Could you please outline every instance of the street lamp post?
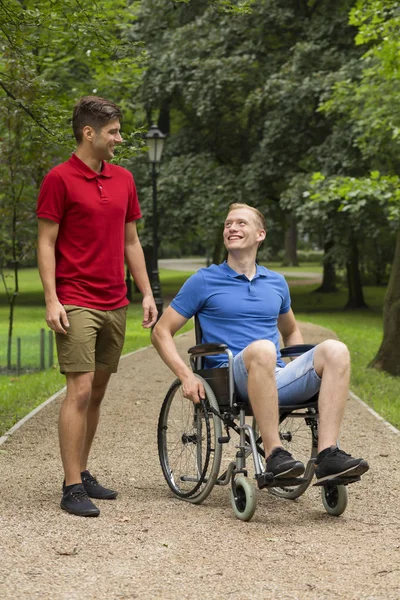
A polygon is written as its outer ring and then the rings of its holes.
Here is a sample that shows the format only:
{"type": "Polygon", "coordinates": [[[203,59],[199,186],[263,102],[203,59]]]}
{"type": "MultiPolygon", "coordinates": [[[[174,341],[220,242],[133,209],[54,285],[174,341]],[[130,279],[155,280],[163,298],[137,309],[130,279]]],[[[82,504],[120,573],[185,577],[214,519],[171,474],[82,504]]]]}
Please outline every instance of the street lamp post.
{"type": "Polygon", "coordinates": [[[151,281],[150,281],[155,302],[158,312],[158,319],[162,315],[163,309],[163,302],[161,292],[161,288],[158,269],[158,222],[157,199],[157,181],[159,165],[161,160],[165,136],[157,127],[156,125],[152,125],[146,135],[147,144],[149,148],[149,160],[151,165],[152,185],[153,209],[153,253],[152,264],[151,281]]]}

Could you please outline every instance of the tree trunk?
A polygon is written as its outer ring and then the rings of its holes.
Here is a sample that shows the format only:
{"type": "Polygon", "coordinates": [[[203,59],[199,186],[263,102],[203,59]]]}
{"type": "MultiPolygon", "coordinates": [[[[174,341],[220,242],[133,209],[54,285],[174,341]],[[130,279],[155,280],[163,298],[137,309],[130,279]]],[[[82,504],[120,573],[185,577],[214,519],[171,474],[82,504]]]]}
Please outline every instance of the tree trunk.
{"type": "Polygon", "coordinates": [[[132,280],[130,272],[128,267],[126,267],[126,277],[125,281],[127,289],[127,293],[126,296],[130,303],[131,302],[133,301],[133,291],[132,280]]]}
{"type": "Polygon", "coordinates": [[[14,310],[17,297],[19,293],[19,258],[17,258],[17,204],[20,197],[15,195],[13,190],[12,196],[13,200],[12,234],[12,245],[13,267],[14,287],[14,291],[9,298],[9,326],[8,333],[7,356],[7,368],[11,371],[12,365],[12,342],[14,318],[14,310]]]}
{"type": "Polygon", "coordinates": [[[283,262],[285,266],[299,266],[299,263],[297,255],[297,225],[294,216],[291,214],[286,216],[285,244],[285,254],[283,262]]]}
{"type": "Polygon", "coordinates": [[[170,103],[169,99],[163,102],[159,112],[158,126],[162,133],[166,135],[170,135],[170,103]]]}
{"type": "Polygon", "coordinates": [[[313,292],[326,293],[331,293],[339,291],[336,284],[336,274],[335,267],[334,263],[329,256],[329,252],[333,247],[334,243],[331,241],[324,243],[323,277],[322,284],[313,292]]]}
{"type": "Polygon", "coordinates": [[[396,241],[396,247],[388,286],[385,299],[383,313],[383,339],[380,347],[375,357],[368,366],[385,371],[390,374],[396,376],[400,376],[400,346],[399,342],[400,330],[400,230],[398,230],[396,241]]]}
{"type": "Polygon", "coordinates": [[[223,258],[223,249],[225,248],[223,242],[223,237],[221,228],[218,228],[218,230],[216,234],[214,245],[212,256],[212,263],[215,264],[219,264],[222,262],[223,258]]]}
{"type": "Polygon", "coordinates": [[[364,300],[359,263],[359,257],[357,244],[356,240],[353,239],[351,243],[350,257],[346,264],[348,291],[348,300],[345,309],[353,309],[366,308],[367,306],[364,300]]]}
{"type": "MultiPolygon", "coordinates": [[[[147,274],[149,278],[150,284],[152,281],[153,259],[153,247],[151,246],[143,246],[143,250],[145,261],[147,274]]],[[[141,293],[135,281],[133,279],[133,287],[134,291],[137,295],[141,293]]],[[[129,300],[129,295],[128,298],[129,300]]]]}

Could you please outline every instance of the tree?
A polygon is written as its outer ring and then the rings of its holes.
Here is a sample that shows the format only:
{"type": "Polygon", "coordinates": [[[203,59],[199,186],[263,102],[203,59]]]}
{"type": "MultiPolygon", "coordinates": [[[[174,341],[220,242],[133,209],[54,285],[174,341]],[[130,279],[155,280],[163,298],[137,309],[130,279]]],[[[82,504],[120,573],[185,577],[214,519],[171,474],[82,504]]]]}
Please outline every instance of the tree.
{"type": "MultiPolygon", "coordinates": [[[[303,213],[303,225],[311,230],[322,225],[326,231],[326,238],[331,244],[330,257],[336,265],[346,267],[348,288],[348,300],[345,308],[362,308],[366,306],[363,296],[359,257],[365,239],[378,243],[383,238],[392,237],[398,222],[399,204],[398,177],[381,176],[379,172],[372,172],[369,177],[359,178],[338,176],[327,178],[318,173],[314,175],[310,191],[303,192],[303,202],[295,208],[303,213]]],[[[374,252],[377,244],[372,244],[371,248],[374,252]]]]}
{"type": "MultiPolygon", "coordinates": [[[[254,2],[250,13],[238,15],[222,14],[204,0],[174,9],[172,4],[156,0],[143,0],[134,29],[134,39],[144,39],[149,57],[148,68],[144,76],[141,96],[147,113],[160,117],[171,130],[159,182],[177,196],[187,156],[196,154],[209,157],[211,162],[229,172],[234,196],[225,204],[220,202],[219,221],[223,218],[229,201],[247,201],[264,211],[268,220],[268,242],[283,239],[287,221],[295,232],[294,216],[282,214],[280,196],[297,176],[315,171],[315,165],[331,167],[331,146],[327,140],[333,137],[331,119],[317,110],[343,65],[362,53],[353,43],[355,30],[347,25],[348,10],[355,2],[350,0],[333,3],[322,0],[313,1],[261,0],[254,2]],[[165,164],[174,161],[174,172],[165,164]],[[320,157],[319,150],[325,144],[324,152],[320,157]]],[[[206,210],[215,215],[213,203],[223,200],[216,181],[210,180],[210,194],[194,203],[195,186],[186,197],[192,209],[201,208],[196,217],[199,221],[206,210]]],[[[172,230],[164,220],[168,207],[160,193],[162,229],[172,230]]],[[[290,245],[295,262],[295,245],[290,245]]]]}
{"type": "Polygon", "coordinates": [[[1,223],[0,227],[1,275],[10,307],[7,362],[11,367],[11,350],[14,310],[19,290],[18,269],[28,250],[33,247],[36,234],[35,206],[40,181],[53,164],[66,158],[74,146],[70,123],[70,116],[73,104],[82,95],[97,93],[120,100],[131,129],[126,146],[120,154],[120,160],[124,158],[124,151],[137,151],[135,123],[133,117],[133,88],[141,72],[142,50],[127,37],[126,28],[134,19],[133,7],[120,0],[114,1],[99,0],[96,4],[86,5],[76,0],[28,0],[24,2],[12,0],[0,4],[0,121],[2,136],[0,143],[0,174],[1,190],[0,205],[1,223]],[[5,267],[12,267],[11,273],[5,278],[5,267]],[[120,96],[116,97],[115,88],[120,96]]]}
{"type": "MultiPolygon", "coordinates": [[[[357,44],[367,46],[367,50],[360,59],[361,72],[358,78],[345,78],[337,84],[330,100],[326,103],[325,110],[330,114],[335,113],[341,115],[343,126],[351,124],[356,133],[355,142],[362,154],[372,165],[383,173],[398,177],[400,170],[400,113],[399,109],[400,71],[398,58],[400,49],[400,18],[398,2],[394,0],[359,0],[350,14],[350,23],[358,28],[357,44]]],[[[394,375],[400,375],[400,355],[398,343],[400,333],[400,230],[398,228],[393,263],[384,308],[384,327],[382,343],[370,366],[384,370],[394,375]]]]}

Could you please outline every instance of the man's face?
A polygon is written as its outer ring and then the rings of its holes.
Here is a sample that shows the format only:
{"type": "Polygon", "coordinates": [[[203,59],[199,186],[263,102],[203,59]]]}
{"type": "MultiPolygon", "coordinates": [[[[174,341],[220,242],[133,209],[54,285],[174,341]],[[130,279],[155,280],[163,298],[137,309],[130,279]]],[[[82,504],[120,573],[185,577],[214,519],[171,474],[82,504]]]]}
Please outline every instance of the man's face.
{"type": "Polygon", "coordinates": [[[113,158],[116,144],[122,143],[122,138],[120,134],[120,123],[118,119],[108,122],[99,132],[97,132],[91,128],[92,135],[91,139],[94,156],[100,160],[108,160],[113,158]]]}
{"type": "Polygon", "coordinates": [[[247,249],[252,248],[257,249],[259,244],[265,239],[265,231],[261,226],[255,214],[250,210],[246,208],[241,208],[230,211],[225,221],[223,236],[226,249],[230,252],[237,250],[247,249]]]}

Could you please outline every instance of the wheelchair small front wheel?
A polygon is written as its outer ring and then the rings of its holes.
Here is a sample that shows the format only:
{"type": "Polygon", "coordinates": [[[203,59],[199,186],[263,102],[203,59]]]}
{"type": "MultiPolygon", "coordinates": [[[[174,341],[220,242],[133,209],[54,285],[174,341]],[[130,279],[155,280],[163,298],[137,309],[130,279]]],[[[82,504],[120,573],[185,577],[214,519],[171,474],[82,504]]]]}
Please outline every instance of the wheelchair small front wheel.
{"type": "Polygon", "coordinates": [[[337,516],[341,515],[345,510],[347,506],[348,502],[348,493],[346,485],[339,485],[329,484],[322,487],[321,490],[322,501],[325,509],[330,515],[337,516]]]}
{"type": "Polygon", "coordinates": [[[237,518],[244,521],[249,521],[253,516],[255,512],[257,499],[256,496],[256,490],[246,477],[242,476],[232,480],[232,487],[230,492],[232,508],[237,518]]]}

